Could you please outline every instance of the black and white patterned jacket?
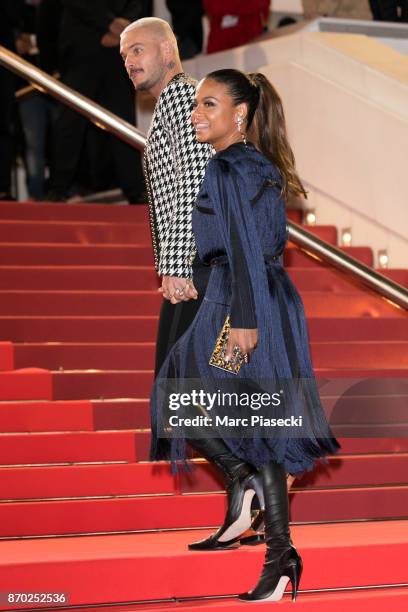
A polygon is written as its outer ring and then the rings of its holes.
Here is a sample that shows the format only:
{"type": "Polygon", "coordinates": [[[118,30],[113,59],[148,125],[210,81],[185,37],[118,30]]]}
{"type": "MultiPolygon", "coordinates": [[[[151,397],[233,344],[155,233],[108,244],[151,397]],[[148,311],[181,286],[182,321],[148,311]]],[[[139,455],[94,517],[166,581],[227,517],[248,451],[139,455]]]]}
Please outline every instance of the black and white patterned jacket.
{"type": "Polygon", "coordinates": [[[159,275],[167,275],[187,278],[191,277],[191,258],[195,251],[194,237],[192,232],[191,215],[195,199],[203,179],[206,165],[214,151],[211,146],[198,143],[191,122],[192,103],[195,93],[196,81],[181,72],[173,78],[162,91],[156,104],[147,138],[144,156],[145,174],[149,198],[150,219],[155,265],[159,275]]]}

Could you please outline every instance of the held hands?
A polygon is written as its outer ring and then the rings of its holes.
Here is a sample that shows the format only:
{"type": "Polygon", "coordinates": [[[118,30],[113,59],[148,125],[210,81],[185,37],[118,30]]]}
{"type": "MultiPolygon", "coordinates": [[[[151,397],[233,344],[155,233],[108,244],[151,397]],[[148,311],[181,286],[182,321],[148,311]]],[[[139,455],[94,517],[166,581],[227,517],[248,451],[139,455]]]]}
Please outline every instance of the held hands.
{"type": "Polygon", "coordinates": [[[238,346],[243,354],[246,355],[245,363],[248,363],[250,354],[254,351],[257,345],[258,337],[258,329],[232,328],[231,327],[228,340],[226,352],[225,356],[227,360],[231,360],[234,346],[238,346]]]}
{"type": "Polygon", "coordinates": [[[176,304],[182,301],[187,301],[198,298],[198,294],[191,279],[187,279],[173,276],[163,276],[162,281],[162,286],[157,290],[162,293],[164,298],[169,300],[172,304],[176,304]]]}

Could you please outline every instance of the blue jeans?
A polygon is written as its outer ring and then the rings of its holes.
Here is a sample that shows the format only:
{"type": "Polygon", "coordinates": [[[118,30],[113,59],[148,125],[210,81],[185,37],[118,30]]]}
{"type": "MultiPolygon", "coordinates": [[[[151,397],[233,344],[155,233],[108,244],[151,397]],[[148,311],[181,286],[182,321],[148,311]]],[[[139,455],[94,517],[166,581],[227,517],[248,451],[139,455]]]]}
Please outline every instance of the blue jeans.
{"type": "Polygon", "coordinates": [[[19,107],[22,126],[25,139],[25,163],[27,175],[27,186],[30,198],[40,200],[44,198],[45,164],[46,166],[46,148],[47,132],[49,128],[54,108],[52,101],[44,95],[35,93],[28,98],[20,102],[19,107]]]}

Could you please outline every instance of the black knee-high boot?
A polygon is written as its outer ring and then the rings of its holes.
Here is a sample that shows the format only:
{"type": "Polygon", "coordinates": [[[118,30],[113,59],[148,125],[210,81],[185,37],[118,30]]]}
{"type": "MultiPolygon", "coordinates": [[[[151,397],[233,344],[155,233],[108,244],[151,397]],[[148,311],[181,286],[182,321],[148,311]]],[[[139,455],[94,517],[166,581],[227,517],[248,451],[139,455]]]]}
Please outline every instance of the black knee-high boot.
{"type": "Polygon", "coordinates": [[[291,541],[289,526],[289,505],[285,471],[282,465],[272,462],[261,470],[263,481],[265,504],[264,516],[265,528],[265,536],[267,548],[265,562],[262,573],[257,585],[252,591],[239,595],[240,599],[247,601],[277,601],[281,599],[289,580],[292,585],[292,600],[295,601],[299,582],[302,570],[302,561],[291,541]]]}
{"type": "MultiPolygon", "coordinates": [[[[188,545],[191,550],[210,550],[230,548],[239,542],[241,537],[251,526],[257,528],[262,519],[260,514],[257,518],[258,524],[253,524],[251,513],[251,503],[256,494],[260,503],[261,511],[263,507],[263,492],[261,475],[250,466],[235,456],[225,444],[222,439],[210,438],[188,439],[192,447],[220,469],[224,476],[228,502],[228,508],[223,525],[212,535],[208,538],[188,545]]],[[[240,543],[254,544],[263,541],[263,537],[257,535],[245,539],[240,543]]]]}

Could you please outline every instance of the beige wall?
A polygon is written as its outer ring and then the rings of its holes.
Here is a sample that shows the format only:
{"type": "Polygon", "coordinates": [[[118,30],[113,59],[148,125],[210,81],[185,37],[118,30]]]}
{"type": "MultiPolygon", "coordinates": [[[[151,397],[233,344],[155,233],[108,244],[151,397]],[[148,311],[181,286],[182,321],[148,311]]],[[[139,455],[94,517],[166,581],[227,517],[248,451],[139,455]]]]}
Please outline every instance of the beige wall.
{"type": "Polygon", "coordinates": [[[302,3],[305,18],[309,19],[321,16],[337,17],[355,19],[362,19],[364,20],[372,18],[371,12],[369,6],[368,0],[303,0],[302,3]]]}

